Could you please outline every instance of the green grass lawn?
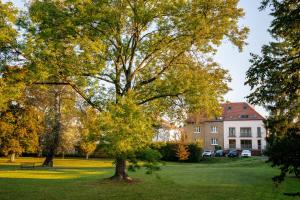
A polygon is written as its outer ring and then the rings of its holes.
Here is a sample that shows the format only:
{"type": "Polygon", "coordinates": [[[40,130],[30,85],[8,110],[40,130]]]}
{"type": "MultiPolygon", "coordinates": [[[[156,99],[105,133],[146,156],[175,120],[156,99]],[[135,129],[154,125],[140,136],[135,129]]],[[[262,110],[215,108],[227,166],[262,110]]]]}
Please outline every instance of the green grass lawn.
{"type": "Polygon", "coordinates": [[[203,162],[198,164],[178,163],[166,163],[162,170],[152,175],[146,175],[144,170],[130,173],[130,176],[138,180],[133,183],[113,183],[103,180],[113,174],[113,166],[111,161],[107,160],[56,159],[54,163],[55,167],[52,169],[44,169],[40,168],[29,170],[20,170],[20,162],[41,162],[43,159],[31,158],[18,158],[15,164],[7,163],[7,158],[0,158],[0,199],[4,200],[8,199],[13,200],[38,200],[53,199],[62,200],[107,199],[111,200],[116,199],[136,199],[141,200],[154,199],[191,200],[195,199],[200,200],[247,200],[300,199],[299,197],[292,197],[284,196],[282,192],[300,192],[300,180],[293,177],[288,177],[285,182],[276,188],[271,180],[272,176],[278,174],[278,170],[270,167],[260,158],[237,159],[231,160],[226,158],[203,162]]]}

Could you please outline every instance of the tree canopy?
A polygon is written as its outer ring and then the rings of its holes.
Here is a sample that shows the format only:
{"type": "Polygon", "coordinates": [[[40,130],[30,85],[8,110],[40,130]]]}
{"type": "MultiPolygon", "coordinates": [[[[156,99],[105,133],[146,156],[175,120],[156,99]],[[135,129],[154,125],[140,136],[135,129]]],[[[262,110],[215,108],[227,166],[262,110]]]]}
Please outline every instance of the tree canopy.
{"type": "MultiPolygon", "coordinates": [[[[217,114],[221,111],[219,104],[228,89],[227,83],[230,79],[228,72],[212,59],[213,55],[222,41],[226,39],[230,41],[241,50],[245,44],[248,28],[239,26],[238,21],[244,14],[242,9],[237,6],[239,0],[194,0],[190,1],[156,0],[110,0],[106,1],[98,0],[93,1],[85,0],[34,0],[29,3],[28,12],[23,13],[19,20],[18,25],[24,33],[22,37],[24,47],[21,52],[23,58],[22,67],[27,73],[23,80],[28,84],[41,85],[66,85],[72,88],[90,105],[100,111],[99,125],[106,142],[110,143],[116,160],[116,177],[126,178],[125,166],[126,154],[134,152],[145,147],[152,140],[154,131],[153,125],[162,117],[179,120],[184,118],[187,113],[201,111],[208,113],[217,114]]],[[[60,130],[59,123],[52,129],[60,130]]],[[[57,106],[57,119],[61,118],[57,106]]]]}
{"type": "Polygon", "coordinates": [[[282,172],[280,176],[273,179],[281,182],[287,172],[294,172],[299,173],[299,168],[300,164],[299,155],[300,151],[299,147],[300,133],[300,75],[300,2],[291,0],[282,1],[276,0],[263,0],[261,9],[272,6],[271,14],[274,18],[271,24],[269,31],[275,40],[262,47],[262,55],[252,55],[251,66],[247,73],[247,79],[246,84],[251,86],[252,92],[248,97],[250,101],[255,104],[262,105],[270,111],[270,115],[266,122],[267,127],[270,131],[269,144],[269,148],[268,153],[270,157],[269,160],[276,166],[280,166],[282,172]],[[282,148],[289,146],[287,150],[282,148]]]}

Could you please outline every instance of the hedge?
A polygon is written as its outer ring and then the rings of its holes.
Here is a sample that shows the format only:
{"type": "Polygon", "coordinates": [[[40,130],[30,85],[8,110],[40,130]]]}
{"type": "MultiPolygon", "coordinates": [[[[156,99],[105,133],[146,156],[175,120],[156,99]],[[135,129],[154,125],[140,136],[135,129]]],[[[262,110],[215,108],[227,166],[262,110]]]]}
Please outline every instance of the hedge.
{"type": "MultiPolygon", "coordinates": [[[[173,142],[167,142],[169,143],[161,142],[155,142],[150,145],[151,148],[160,152],[162,156],[161,160],[166,161],[178,162],[179,160],[176,154],[177,153],[178,145],[180,144],[173,142]]],[[[193,143],[189,143],[191,144],[186,144],[187,147],[189,152],[189,158],[184,162],[198,162],[201,160],[202,156],[203,149],[198,145],[200,144],[193,143]]]]}

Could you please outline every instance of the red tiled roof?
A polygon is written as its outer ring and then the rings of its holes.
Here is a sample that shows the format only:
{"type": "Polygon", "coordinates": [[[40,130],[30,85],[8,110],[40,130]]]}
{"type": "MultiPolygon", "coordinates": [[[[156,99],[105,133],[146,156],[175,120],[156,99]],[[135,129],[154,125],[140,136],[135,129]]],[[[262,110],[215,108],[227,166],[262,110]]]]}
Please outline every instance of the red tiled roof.
{"type": "MultiPolygon", "coordinates": [[[[232,102],[228,103],[224,103],[220,105],[223,109],[222,117],[221,118],[217,118],[218,121],[236,121],[257,120],[264,120],[265,118],[256,111],[255,110],[251,105],[245,102],[232,102]]],[[[196,114],[190,114],[187,120],[187,123],[194,123],[204,121],[215,121],[212,119],[208,119],[200,113],[196,114]]]]}
{"type": "Polygon", "coordinates": [[[245,102],[237,102],[233,103],[225,103],[220,105],[223,107],[223,114],[222,114],[224,122],[225,121],[234,121],[253,120],[264,120],[264,117],[259,114],[252,106],[245,102]]]}

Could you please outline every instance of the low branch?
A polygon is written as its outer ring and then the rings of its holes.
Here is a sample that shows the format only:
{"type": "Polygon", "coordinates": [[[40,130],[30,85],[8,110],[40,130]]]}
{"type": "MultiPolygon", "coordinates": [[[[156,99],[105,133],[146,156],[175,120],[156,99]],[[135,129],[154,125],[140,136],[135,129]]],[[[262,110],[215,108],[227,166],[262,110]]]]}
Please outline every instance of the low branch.
{"type": "Polygon", "coordinates": [[[171,59],[171,60],[167,65],[163,67],[161,71],[156,74],[156,75],[151,78],[147,80],[141,81],[139,85],[137,86],[140,86],[148,84],[154,81],[160,77],[174,62],[175,60],[185,52],[185,51],[186,50],[182,51],[171,59]]]}
{"type": "Polygon", "coordinates": [[[137,104],[140,105],[141,105],[146,103],[160,98],[171,97],[178,97],[183,94],[187,92],[188,91],[182,91],[184,92],[179,92],[175,94],[160,94],[149,98],[142,101],[137,104]]]}

